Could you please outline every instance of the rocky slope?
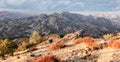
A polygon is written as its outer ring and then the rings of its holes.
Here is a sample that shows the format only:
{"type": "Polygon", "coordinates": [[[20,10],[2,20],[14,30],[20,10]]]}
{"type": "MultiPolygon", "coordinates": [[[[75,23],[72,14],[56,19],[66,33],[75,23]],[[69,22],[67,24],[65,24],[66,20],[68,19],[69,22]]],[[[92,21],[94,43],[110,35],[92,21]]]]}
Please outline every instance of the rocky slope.
{"type": "Polygon", "coordinates": [[[62,12],[64,13],[54,13],[50,15],[43,14],[36,16],[29,17],[17,19],[10,19],[8,18],[0,19],[0,35],[1,33],[0,37],[3,38],[7,37],[10,38],[21,37],[25,36],[29,36],[32,31],[35,30],[40,31],[41,35],[45,35],[49,34],[54,33],[58,34],[63,35],[67,33],[69,33],[79,30],[83,30],[83,32],[82,36],[86,36],[88,35],[96,37],[102,36],[104,34],[109,33],[113,33],[118,32],[120,31],[120,27],[115,24],[112,20],[102,17],[87,16],[79,14],[70,13],[66,12],[62,12]]]}
{"type": "MultiPolygon", "coordinates": [[[[27,50],[19,52],[16,53],[15,56],[14,56],[7,58],[5,59],[7,60],[1,60],[1,62],[30,62],[34,59],[41,56],[48,55],[53,55],[58,58],[61,59],[62,62],[111,62],[111,61],[115,62],[119,62],[120,58],[120,49],[117,49],[108,47],[101,49],[95,50],[91,52],[90,53],[88,49],[87,51],[88,46],[84,43],[75,44],[72,42],[76,39],[74,38],[77,38],[80,33],[80,31],[77,32],[65,35],[63,38],[58,38],[61,40],[66,39],[70,41],[68,41],[64,40],[66,47],[58,49],[59,50],[49,50],[49,48],[51,45],[51,43],[45,43],[49,41],[43,41],[45,42],[41,43],[34,47],[35,48],[37,49],[29,51],[27,50]]],[[[100,38],[95,38],[94,41],[98,43],[102,43],[106,42],[106,41],[100,38]]]]}

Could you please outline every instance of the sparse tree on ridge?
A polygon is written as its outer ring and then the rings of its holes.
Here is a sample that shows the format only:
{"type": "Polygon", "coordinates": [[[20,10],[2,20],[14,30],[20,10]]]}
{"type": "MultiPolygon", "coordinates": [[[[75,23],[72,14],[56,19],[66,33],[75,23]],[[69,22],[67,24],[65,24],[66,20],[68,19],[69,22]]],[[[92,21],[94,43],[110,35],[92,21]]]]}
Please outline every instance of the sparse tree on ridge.
{"type": "Polygon", "coordinates": [[[40,36],[38,31],[33,31],[33,32],[30,37],[29,42],[33,44],[35,44],[39,42],[40,42],[41,36],[40,36]]]}

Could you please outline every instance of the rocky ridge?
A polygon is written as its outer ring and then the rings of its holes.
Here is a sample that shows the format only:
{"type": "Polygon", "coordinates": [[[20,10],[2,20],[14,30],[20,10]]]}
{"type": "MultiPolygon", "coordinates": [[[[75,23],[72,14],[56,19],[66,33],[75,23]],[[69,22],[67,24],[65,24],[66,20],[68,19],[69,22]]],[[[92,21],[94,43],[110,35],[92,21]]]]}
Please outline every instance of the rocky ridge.
{"type": "MultiPolygon", "coordinates": [[[[115,33],[120,31],[119,27],[117,22],[112,22],[113,20],[103,17],[101,17],[87,16],[80,14],[71,13],[67,12],[62,12],[64,13],[54,13],[49,15],[43,14],[37,16],[33,16],[24,18],[16,19],[12,19],[6,18],[0,19],[0,35],[1,33],[0,37],[3,38],[13,38],[29,36],[32,31],[36,30],[40,32],[42,34],[40,35],[56,34],[65,35],[63,34],[71,33],[76,31],[81,30],[83,31],[81,36],[86,36],[90,35],[88,36],[99,37],[103,35],[103,34],[110,33],[115,33]]],[[[119,20],[118,18],[117,20],[119,20]]]]}

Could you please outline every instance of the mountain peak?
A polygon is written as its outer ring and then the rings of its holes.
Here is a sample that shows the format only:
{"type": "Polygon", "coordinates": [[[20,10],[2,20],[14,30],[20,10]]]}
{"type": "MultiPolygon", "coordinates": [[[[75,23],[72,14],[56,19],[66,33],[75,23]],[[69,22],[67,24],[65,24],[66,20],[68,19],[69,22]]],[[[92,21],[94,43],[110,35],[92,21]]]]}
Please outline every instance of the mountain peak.
{"type": "MultiPolygon", "coordinates": [[[[62,12],[64,13],[54,13],[50,15],[44,14],[40,14],[42,15],[28,17],[17,19],[6,19],[8,18],[4,19],[0,20],[0,22],[3,24],[0,24],[0,35],[1,33],[0,37],[17,37],[30,35],[31,32],[35,30],[39,31],[40,33],[41,31],[41,35],[54,34],[58,34],[62,35],[73,32],[80,30],[83,30],[82,35],[83,36],[89,36],[98,37],[103,35],[107,33],[115,33],[120,31],[120,26],[118,22],[114,21],[112,20],[114,19],[109,19],[104,17],[87,16],[80,14],[71,13],[67,12],[62,12]]],[[[114,20],[120,20],[119,18],[117,19],[114,20]]],[[[8,17],[8,15],[4,16],[6,17],[6,16],[8,17]]]]}

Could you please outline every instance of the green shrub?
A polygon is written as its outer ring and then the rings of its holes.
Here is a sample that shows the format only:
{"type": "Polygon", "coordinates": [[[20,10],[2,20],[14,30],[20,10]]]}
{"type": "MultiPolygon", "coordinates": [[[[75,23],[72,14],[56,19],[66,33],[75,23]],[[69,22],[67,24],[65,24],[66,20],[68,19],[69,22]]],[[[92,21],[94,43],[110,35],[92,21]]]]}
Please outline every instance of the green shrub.
{"type": "Polygon", "coordinates": [[[5,54],[8,54],[13,55],[13,53],[17,47],[17,45],[13,42],[8,39],[4,39],[6,40],[2,40],[0,43],[0,56],[4,57],[5,54]]]}

